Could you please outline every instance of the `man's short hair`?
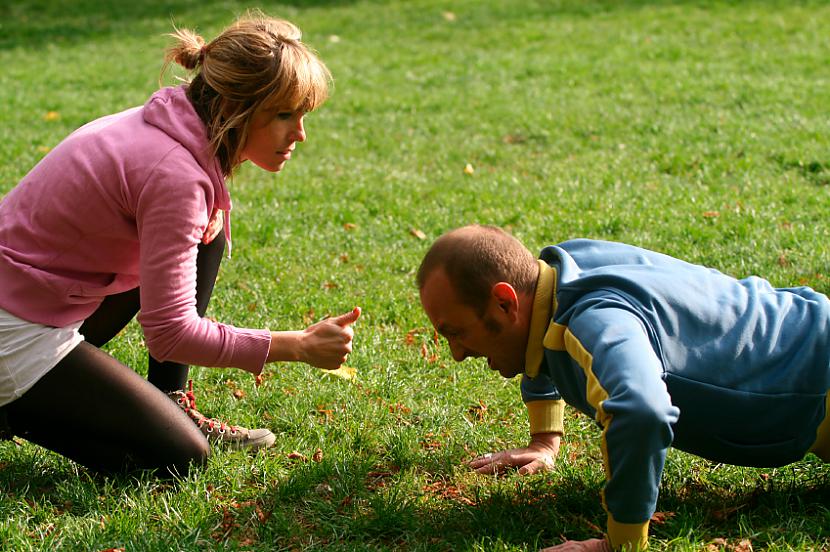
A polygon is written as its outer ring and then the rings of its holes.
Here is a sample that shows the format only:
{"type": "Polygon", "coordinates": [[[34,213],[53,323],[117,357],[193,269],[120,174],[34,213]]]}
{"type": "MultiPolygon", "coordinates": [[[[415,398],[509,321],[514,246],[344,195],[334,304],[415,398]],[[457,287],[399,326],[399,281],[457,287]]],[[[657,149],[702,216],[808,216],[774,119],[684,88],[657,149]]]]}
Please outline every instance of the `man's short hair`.
{"type": "Polygon", "coordinates": [[[475,309],[482,316],[488,303],[492,286],[500,281],[511,284],[518,293],[531,293],[535,289],[538,264],[534,255],[519,241],[500,228],[488,225],[471,225],[452,230],[439,237],[432,245],[422,261],[417,276],[417,286],[422,290],[429,275],[439,267],[444,270],[457,295],[464,304],[475,309]]]}

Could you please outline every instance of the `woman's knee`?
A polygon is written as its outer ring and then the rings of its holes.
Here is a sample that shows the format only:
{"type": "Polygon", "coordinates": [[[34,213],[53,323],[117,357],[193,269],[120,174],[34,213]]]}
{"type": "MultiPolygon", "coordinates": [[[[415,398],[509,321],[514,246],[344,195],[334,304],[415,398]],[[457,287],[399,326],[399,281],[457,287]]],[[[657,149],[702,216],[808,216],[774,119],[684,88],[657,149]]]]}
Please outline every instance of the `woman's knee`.
{"type": "Polygon", "coordinates": [[[197,438],[187,439],[182,439],[175,451],[170,451],[172,455],[165,464],[163,470],[159,470],[160,474],[168,474],[175,477],[185,477],[194,469],[200,469],[205,466],[210,456],[210,447],[208,442],[200,433],[197,438]]]}

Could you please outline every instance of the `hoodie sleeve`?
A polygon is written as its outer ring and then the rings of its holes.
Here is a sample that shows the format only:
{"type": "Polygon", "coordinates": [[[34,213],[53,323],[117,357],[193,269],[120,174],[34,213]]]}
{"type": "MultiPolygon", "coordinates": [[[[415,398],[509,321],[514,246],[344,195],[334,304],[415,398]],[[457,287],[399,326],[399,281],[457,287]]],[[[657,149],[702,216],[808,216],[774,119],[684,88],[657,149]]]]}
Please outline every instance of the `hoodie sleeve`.
{"type": "Polygon", "coordinates": [[[270,331],[264,330],[242,329],[201,318],[196,311],[196,264],[197,248],[208,222],[209,208],[213,203],[211,182],[183,148],[175,148],[157,164],[137,196],[135,214],[140,246],[140,291],[141,309],[138,317],[150,353],[161,362],[167,360],[204,366],[235,367],[257,374],[263,369],[270,345],[270,331]]]}
{"type": "Polygon", "coordinates": [[[596,411],[596,418],[603,428],[601,445],[607,481],[603,491],[603,504],[608,514],[608,536],[613,548],[628,544],[643,546],[647,543],[648,522],[655,509],[660,481],[667,451],[673,439],[672,424],[678,420],[679,410],[672,405],[662,375],[662,364],[654,350],[641,320],[615,298],[596,294],[577,307],[564,334],[564,348],[586,374],[586,400],[596,411]]]}

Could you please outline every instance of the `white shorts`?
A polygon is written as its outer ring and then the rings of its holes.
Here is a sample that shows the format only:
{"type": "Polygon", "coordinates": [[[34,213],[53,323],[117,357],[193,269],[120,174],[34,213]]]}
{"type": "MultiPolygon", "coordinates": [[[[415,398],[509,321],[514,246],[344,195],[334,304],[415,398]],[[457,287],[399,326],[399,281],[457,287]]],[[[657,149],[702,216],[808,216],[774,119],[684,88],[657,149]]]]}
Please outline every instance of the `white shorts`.
{"type": "Polygon", "coordinates": [[[18,318],[0,308],[0,406],[6,405],[20,397],[47,373],[84,339],[79,330],[82,322],[59,328],[52,327],[26,321],[18,318]]]}

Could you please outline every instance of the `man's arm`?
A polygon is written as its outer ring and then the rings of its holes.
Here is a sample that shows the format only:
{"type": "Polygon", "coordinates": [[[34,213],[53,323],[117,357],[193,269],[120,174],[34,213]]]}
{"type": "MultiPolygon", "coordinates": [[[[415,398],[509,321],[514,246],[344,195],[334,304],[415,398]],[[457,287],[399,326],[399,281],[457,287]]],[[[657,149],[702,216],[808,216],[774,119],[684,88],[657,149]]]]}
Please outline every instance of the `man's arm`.
{"type": "Polygon", "coordinates": [[[613,548],[622,546],[645,547],[647,540],[648,522],[654,511],[666,453],[673,439],[672,424],[678,419],[679,410],[673,406],[663,379],[663,366],[650,340],[644,323],[623,301],[599,293],[585,301],[573,314],[564,333],[562,347],[573,360],[573,369],[582,372],[585,378],[585,396],[597,420],[603,426],[602,445],[607,482],[603,490],[603,503],[608,513],[608,537],[613,548]]]}

